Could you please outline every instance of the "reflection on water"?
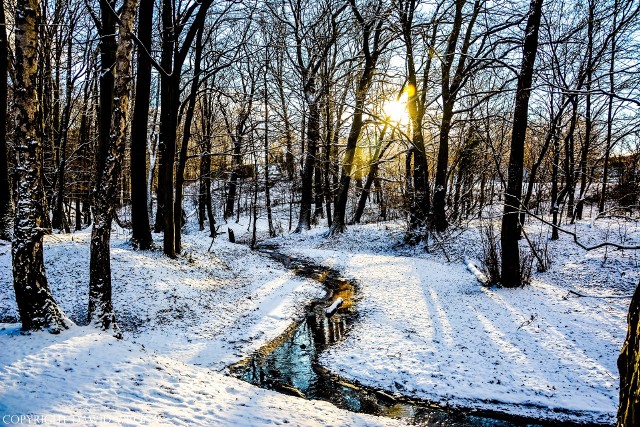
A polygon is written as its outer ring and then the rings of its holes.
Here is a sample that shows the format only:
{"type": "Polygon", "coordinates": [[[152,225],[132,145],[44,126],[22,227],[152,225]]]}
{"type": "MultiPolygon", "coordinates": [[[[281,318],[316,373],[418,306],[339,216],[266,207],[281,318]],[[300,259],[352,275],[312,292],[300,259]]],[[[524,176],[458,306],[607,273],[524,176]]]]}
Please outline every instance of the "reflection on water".
{"type": "MultiPolygon", "coordinates": [[[[328,299],[313,303],[308,309],[306,318],[302,322],[292,325],[286,332],[246,359],[232,366],[231,371],[240,378],[258,386],[301,397],[329,401],[341,408],[353,411],[404,419],[415,425],[468,427],[539,426],[529,420],[512,418],[499,414],[478,415],[458,410],[447,410],[431,403],[351,383],[333,374],[318,364],[317,357],[328,346],[342,340],[356,317],[354,300],[356,293],[353,283],[343,278],[334,270],[319,267],[272,251],[262,250],[302,276],[315,279],[324,284],[329,292],[328,299]],[[344,302],[333,316],[326,316],[324,309],[340,296],[344,302]]],[[[568,423],[557,423],[564,426],[568,423]]]]}

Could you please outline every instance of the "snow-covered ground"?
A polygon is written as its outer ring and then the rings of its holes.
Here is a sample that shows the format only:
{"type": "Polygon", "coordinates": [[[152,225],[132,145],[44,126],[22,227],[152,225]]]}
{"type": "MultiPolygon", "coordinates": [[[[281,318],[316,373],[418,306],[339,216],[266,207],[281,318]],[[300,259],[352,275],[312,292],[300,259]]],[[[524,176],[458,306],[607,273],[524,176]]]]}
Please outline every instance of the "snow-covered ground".
{"type": "MultiPolygon", "coordinates": [[[[125,338],[117,340],[90,327],[75,326],[59,335],[40,332],[25,336],[19,333],[11,279],[10,246],[0,244],[0,323],[0,377],[0,412],[3,424],[86,425],[283,425],[397,425],[398,421],[342,411],[328,403],[308,401],[261,389],[226,375],[225,368],[280,334],[300,315],[307,301],[325,294],[317,283],[297,277],[276,263],[251,251],[245,245],[233,245],[218,239],[208,253],[210,241],[203,232],[184,236],[184,255],[176,260],[167,259],[160,251],[134,251],[126,242],[126,236],[120,233],[112,241],[114,304],[125,338]]],[[[88,293],[89,232],[85,231],[68,235],[46,236],[45,259],[48,277],[54,296],[70,318],[80,325],[85,318],[88,293]]]]}
{"type": "MultiPolygon", "coordinates": [[[[626,331],[626,315],[630,296],[639,279],[638,254],[634,252],[602,249],[590,252],[580,249],[565,236],[548,245],[553,264],[548,272],[534,274],[532,285],[518,289],[483,288],[465,267],[463,258],[478,258],[480,234],[475,226],[461,233],[454,232],[442,248],[427,254],[422,248],[410,249],[400,244],[403,233],[399,226],[353,226],[342,236],[326,238],[324,229],[274,239],[284,253],[307,258],[339,270],[359,283],[361,295],[358,307],[361,317],[346,339],[321,356],[321,362],[334,372],[358,382],[455,406],[493,410],[544,419],[613,423],[617,406],[619,380],[616,362],[626,331]],[[579,297],[569,291],[601,297],[579,297]]],[[[593,242],[606,240],[639,244],[640,234],[637,225],[598,220],[595,224],[584,222],[577,226],[578,233],[593,242]]],[[[531,226],[528,233],[533,236],[537,231],[531,226]]]]}
{"type": "MultiPolygon", "coordinates": [[[[309,259],[341,270],[359,283],[358,320],[344,340],[321,355],[321,362],[336,374],[361,383],[454,406],[494,410],[544,419],[613,423],[617,403],[618,375],[615,362],[625,334],[625,318],[630,295],[640,277],[636,252],[604,249],[586,253],[564,237],[550,244],[551,271],[534,274],[532,286],[513,290],[481,287],[462,261],[479,257],[479,234],[475,224],[466,231],[453,232],[443,247],[431,246],[431,252],[403,245],[401,224],[351,226],[343,236],[326,238],[322,227],[297,235],[287,235],[273,239],[283,252],[309,259]],[[569,291],[603,298],[579,297],[569,291]]],[[[280,334],[301,314],[306,303],[325,294],[317,283],[297,277],[276,262],[248,249],[246,245],[226,243],[227,235],[221,235],[208,251],[211,240],[203,233],[192,230],[184,236],[184,254],[176,260],[167,259],[160,251],[133,251],[126,241],[127,235],[119,229],[112,242],[114,304],[125,338],[121,341],[88,327],[75,326],[57,336],[46,333],[19,335],[11,277],[9,245],[0,245],[0,323],[0,409],[0,415],[47,416],[45,424],[108,425],[113,422],[124,425],[401,425],[401,421],[346,412],[323,402],[308,401],[257,388],[226,375],[226,368],[280,334]]],[[[48,277],[55,297],[71,320],[83,324],[88,296],[88,231],[46,237],[45,255],[48,277]]],[[[577,230],[593,243],[605,240],[639,242],[637,225],[612,221],[579,224],[577,230]]],[[[231,224],[239,241],[247,241],[251,236],[244,217],[240,224],[231,224]]],[[[258,226],[264,239],[264,220],[258,226]]],[[[2,421],[15,424],[16,417],[2,421]]]]}

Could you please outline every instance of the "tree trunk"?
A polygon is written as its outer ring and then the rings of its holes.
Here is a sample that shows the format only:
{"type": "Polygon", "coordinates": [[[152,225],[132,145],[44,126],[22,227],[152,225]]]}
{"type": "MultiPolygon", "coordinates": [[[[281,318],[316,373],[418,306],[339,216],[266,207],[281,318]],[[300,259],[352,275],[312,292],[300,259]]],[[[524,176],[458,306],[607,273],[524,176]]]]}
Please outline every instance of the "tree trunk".
{"type": "Polygon", "coordinates": [[[15,7],[15,47],[14,51],[16,78],[14,82],[14,100],[16,112],[14,137],[16,154],[15,176],[18,184],[15,195],[16,205],[12,251],[14,287],[18,309],[23,330],[35,330],[46,328],[53,333],[58,333],[62,328],[66,328],[66,318],[55,301],[48,286],[43,259],[43,240],[42,217],[39,207],[44,196],[41,184],[41,165],[40,161],[42,145],[37,133],[37,60],[38,27],[40,6],[39,0],[17,0],[15,7]]]}
{"type": "MultiPolygon", "coordinates": [[[[529,209],[535,183],[537,177],[537,173],[544,160],[552,141],[557,141],[557,131],[558,125],[563,115],[565,106],[563,105],[557,114],[553,114],[553,105],[552,107],[552,117],[549,130],[546,135],[544,143],[536,160],[532,166],[528,179],[527,191],[523,200],[522,205],[525,209],[529,209]]],[[[525,210],[523,209],[520,214],[520,223],[524,225],[525,219],[525,210]]],[[[553,104],[553,93],[551,96],[551,103],[553,104]]],[[[556,180],[556,198],[557,196],[557,178],[556,180]]]]}
{"type": "Polygon", "coordinates": [[[75,202],[74,216],[75,224],[75,231],[80,231],[82,228],[82,220],[81,207],[80,198],[76,195],[75,202]]]}
{"type": "MultiPolygon", "coordinates": [[[[322,175],[323,169],[323,162],[317,160],[314,170],[314,211],[312,221],[316,225],[318,222],[319,218],[324,218],[324,212],[323,208],[324,204],[324,192],[323,184],[324,184],[322,175]]],[[[317,156],[319,160],[322,158],[324,153],[321,150],[322,146],[319,144],[317,156]]]]}
{"type": "MultiPolygon", "coordinates": [[[[72,37],[68,42],[67,49],[66,90],[66,102],[63,111],[59,131],[59,155],[58,155],[56,184],[52,217],[52,226],[54,229],[63,230],[68,234],[70,231],[68,222],[65,223],[63,210],[65,191],[65,175],[67,151],[68,139],[68,134],[73,97],[72,60],[72,37]]],[[[73,22],[69,29],[72,34],[75,30],[75,26],[73,22]]]]}
{"type": "Polygon", "coordinates": [[[128,123],[131,61],[132,51],[132,29],[135,18],[137,0],[124,0],[121,11],[116,56],[116,73],[113,93],[115,100],[112,116],[110,136],[107,147],[99,147],[101,155],[98,159],[98,163],[94,201],[95,207],[91,243],[89,297],[89,323],[104,330],[111,330],[117,338],[122,336],[116,323],[112,302],[112,293],[110,259],[110,241],[111,225],[114,214],[120,172],[125,150],[126,128],[128,123]]]}
{"type": "Polygon", "coordinates": [[[572,115],[568,131],[564,143],[564,150],[565,154],[564,163],[565,187],[561,193],[559,200],[562,201],[566,195],[567,199],[567,216],[571,218],[574,212],[575,181],[574,178],[574,141],[575,131],[578,119],[578,102],[577,95],[571,95],[572,109],[572,115]]]}
{"type": "Polygon", "coordinates": [[[363,71],[358,81],[353,119],[347,141],[339,188],[330,230],[331,234],[343,232],[346,228],[346,208],[352,171],[353,162],[358,140],[363,127],[363,114],[370,86],[373,79],[381,49],[379,42],[382,32],[384,17],[380,15],[382,4],[378,3],[371,6],[377,7],[373,20],[366,21],[360,13],[355,2],[351,0],[351,6],[352,10],[361,28],[362,34],[362,50],[365,60],[363,71]]]}
{"type": "MultiPolygon", "coordinates": [[[[446,205],[446,194],[449,151],[449,136],[452,125],[453,109],[456,96],[456,91],[452,87],[450,74],[461,29],[463,20],[462,14],[465,0],[455,0],[455,15],[451,32],[447,40],[447,47],[442,66],[441,93],[443,105],[435,179],[433,197],[433,214],[431,227],[440,233],[448,227],[445,211],[446,205]]],[[[470,22],[467,33],[473,24],[470,22]]],[[[457,67],[460,72],[462,67],[457,67]]],[[[464,55],[465,51],[460,53],[464,55]]]]}
{"type": "Polygon", "coordinates": [[[211,144],[212,122],[211,101],[206,94],[203,103],[202,125],[204,141],[202,141],[203,151],[200,164],[200,192],[199,209],[201,209],[202,225],[201,230],[204,230],[204,217],[208,218],[210,231],[210,237],[215,238],[216,234],[215,221],[213,214],[211,195],[211,144]]]}
{"type": "Polygon", "coordinates": [[[453,114],[453,102],[449,99],[450,95],[443,96],[444,101],[440,133],[433,198],[433,210],[432,227],[439,232],[446,230],[448,223],[445,210],[446,206],[446,195],[449,149],[449,135],[451,128],[451,122],[453,114]]]}
{"type": "Polygon", "coordinates": [[[640,282],[635,291],[630,304],[627,320],[628,322],[628,328],[626,338],[617,362],[618,368],[620,375],[620,392],[619,405],[617,415],[617,427],[630,427],[640,425],[640,400],[638,397],[640,394],[640,282]]]}
{"type": "Polygon", "coordinates": [[[175,173],[174,168],[176,150],[177,118],[177,106],[179,102],[179,83],[180,67],[173,68],[174,62],[175,29],[173,21],[173,0],[163,0],[162,5],[162,44],[161,65],[165,71],[172,73],[169,77],[163,74],[161,78],[161,110],[160,133],[160,145],[162,149],[161,167],[162,171],[162,197],[161,214],[163,222],[163,249],[165,254],[171,258],[176,258],[175,242],[174,192],[173,190],[175,173]]]}
{"type": "Polygon", "coordinates": [[[332,202],[333,198],[332,189],[330,184],[332,143],[333,133],[333,125],[332,104],[328,86],[327,84],[325,95],[325,137],[323,155],[324,153],[323,166],[323,181],[325,209],[327,220],[327,224],[330,228],[332,224],[332,202]]]}
{"type": "Polygon", "coordinates": [[[224,215],[225,219],[232,218],[234,214],[234,207],[237,191],[238,171],[241,161],[242,139],[242,135],[236,135],[233,140],[232,170],[229,177],[228,189],[224,215]]]}
{"type": "Polygon", "coordinates": [[[551,240],[559,240],[559,233],[557,228],[558,224],[559,203],[559,191],[558,187],[560,162],[560,138],[557,127],[552,135],[553,143],[553,152],[552,175],[551,204],[552,224],[553,223],[551,240]]]}
{"type": "MultiPolygon", "coordinates": [[[[430,191],[428,181],[429,177],[428,164],[424,145],[423,124],[427,91],[432,61],[432,56],[428,54],[423,69],[422,86],[419,90],[414,54],[413,41],[415,34],[414,18],[417,0],[410,0],[405,3],[400,15],[406,51],[407,79],[407,86],[405,90],[408,96],[407,108],[410,118],[412,133],[412,146],[407,154],[406,165],[407,180],[406,185],[409,215],[409,229],[405,240],[413,244],[417,243],[425,237],[429,213],[431,209],[430,191]],[[413,159],[413,169],[411,169],[411,159],[413,159]],[[413,183],[409,182],[413,178],[413,183]]],[[[430,46],[435,46],[438,30],[438,18],[440,5],[433,12],[430,24],[431,30],[430,46]]]]}
{"type": "MultiPolygon", "coordinates": [[[[598,209],[599,213],[603,213],[605,209],[605,205],[607,194],[607,189],[609,169],[609,163],[610,153],[612,146],[612,132],[613,110],[613,96],[615,88],[614,81],[615,60],[616,46],[616,35],[613,33],[611,41],[611,52],[609,64],[609,85],[610,95],[608,96],[607,115],[607,127],[606,142],[602,181],[602,187],[598,209]]],[[[614,0],[613,23],[613,29],[617,28],[618,4],[618,0],[614,0]]]]}
{"type": "MultiPolygon", "coordinates": [[[[131,125],[130,168],[131,190],[131,215],[132,241],[135,246],[144,250],[150,248],[153,242],[152,238],[148,211],[147,150],[148,122],[151,85],[151,64],[142,48],[138,46],[134,110],[131,125]]],[[[138,38],[147,51],[151,52],[154,0],[141,0],[139,6],[138,29],[138,38]]]]}
{"type": "MultiPolygon", "coordinates": [[[[185,116],[183,131],[183,135],[179,157],[179,161],[176,173],[176,183],[174,213],[174,217],[182,218],[183,208],[183,197],[185,178],[185,171],[187,159],[187,152],[189,143],[191,136],[191,125],[193,120],[197,98],[197,93],[200,83],[201,63],[203,46],[202,45],[202,39],[203,27],[200,26],[196,38],[196,46],[194,62],[194,76],[192,80],[187,109],[185,116]]],[[[175,222],[175,249],[176,253],[180,253],[181,249],[181,236],[182,220],[175,222]]]]}
{"type": "Polygon", "coordinates": [[[365,68],[357,90],[357,96],[352,123],[347,141],[336,201],[332,218],[332,224],[330,230],[330,234],[341,233],[346,229],[346,208],[354,158],[358,140],[363,126],[363,110],[367,92],[373,73],[375,62],[370,69],[365,68]]]}
{"type": "Polygon", "coordinates": [[[521,279],[520,260],[518,241],[520,233],[519,215],[522,184],[525,139],[528,120],[528,107],[533,77],[533,71],[538,45],[538,35],[543,0],[531,0],[529,15],[524,39],[523,58],[517,86],[509,165],[501,232],[502,265],[501,270],[501,284],[506,287],[516,287],[522,285],[521,279]]]}
{"type": "Polygon", "coordinates": [[[578,201],[575,214],[575,218],[581,221],[583,214],[584,198],[586,197],[587,177],[587,163],[591,142],[592,121],[591,100],[591,93],[593,69],[593,39],[594,13],[595,5],[594,0],[589,0],[589,11],[587,41],[587,52],[586,89],[585,122],[585,138],[582,147],[580,161],[580,189],[578,201]]]}
{"type": "Polygon", "coordinates": [[[304,230],[309,230],[311,226],[311,207],[313,196],[313,174],[315,167],[315,162],[318,140],[319,142],[319,107],[317,99],[308,104],[307,133],[307,148],[305,151],[305,159],[302,174],[302,184],[300,210],[298,224],[294,232],[299,233],[304,230]]]}
{"type": "Polygon", "coordinates": [[[346,228],[345,218],[349,187],[351,179],[352,167],[358,140],[363,126],[363,122],[362,117],[364,104],[366,100],[366,95],[370,80],[367,75],[373,76],[373,69],[369,70],[366,69],[359,83],[358,92],[352,123],[347,141],[346,148],[340,180],[340,185],[332,219],[332,225],[330,230],[331,234],[343,232],[346,228]]]}
{"type": "MultiPolygon", "coordinates": [[[[113,67],[116,61],[116,23],[113,15],[113,11],[116,7],[116,0],[100,1],[101,19],[101,29],[100,33],[101,41],[99,45],[100,49],[100,61],[101,67],[99,85],[98,137],[96,159],[102,159],[106,158],[109,145],[114,93],[114,78],[113,67]]],[[[98,166],[95,172],[99,175],[101,172],[98,166]]]]}
{"type": "Polygon", "coordinates": [[[270,237],[275,237],[276,233],[273,224],[273,216],[271,203],[270,186],[270,158],[269,154],[270,149],[269,138],[269,103],[267,79],[267,75],[269,68],[269,48],[268,44],[265,48],[265,66],[263,78],[264,90],[264,140],[265,184],[265,205],[267,213],[268,231],[270,237]]]}
{"type": "Polygon", "coordinates": [[[9,174],[8,151],[8,147],[6,135],[7,109],[8,66],[8,45],[5,14],[4,7],[4,3],[0,1],[0,240],[11,240],[11,234],[13,210],[10,179],[9,174]]]}
{"type": "Polygon", "coordinates": [[[386,123],[378,138],[376,149],[372,157],[369,171],[362,189],[354,216],[353,223],[360,223],[363,212],[366,205],[366,202],[369,196],[371,187],[377,175],[381,158],[386,150],[389,146],[389,144],[382,146],[388,126],[386,123]]]}
{"type": "Polygon", "coordinates": [[[198,206],[198,214],[199,230],[204,231],[204,224],[206,217],[206,188],[208,184],[207,178],[210,171],[210,159],[209,155],[210,147],[204,146],[200,159],[199,172],[199,183],[198,206]]]}

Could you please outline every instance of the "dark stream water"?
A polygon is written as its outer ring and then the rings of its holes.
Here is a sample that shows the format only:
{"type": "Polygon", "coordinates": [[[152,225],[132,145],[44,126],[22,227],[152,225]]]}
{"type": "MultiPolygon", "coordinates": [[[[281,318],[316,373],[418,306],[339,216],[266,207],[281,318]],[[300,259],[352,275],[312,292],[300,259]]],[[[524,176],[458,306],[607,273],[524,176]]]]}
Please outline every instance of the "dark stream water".
{"type": "Polygon", "coordinates": [[[549,423],[487,411],[481,412],[444,408],[429,402],[353,383],[333,374],[317,362],[318,355],[329,346],[344,339],[350,327],[357,319],[356,304],[357,288],[355,284],[340,276],[339,272],[281,254],[269,247],[261,247],[260,251],[279,261],[298,275],[320,281],[326,288],[329,294],[326,298],[312,303],[307,309],[305,319],[292,325],[286,332],[247,358],[229,367],[234,375],[257,386],[304,398],[328,401],[341,408],[352,411],[403,419],[412,424],[424,426],[443,426],[464,427],[490,426],[494,427],[521,426],[577,425],[569,423],[549,423]],[[344,302],[333,315],[329,316],[324,310],[340,297],[344,302]]]}

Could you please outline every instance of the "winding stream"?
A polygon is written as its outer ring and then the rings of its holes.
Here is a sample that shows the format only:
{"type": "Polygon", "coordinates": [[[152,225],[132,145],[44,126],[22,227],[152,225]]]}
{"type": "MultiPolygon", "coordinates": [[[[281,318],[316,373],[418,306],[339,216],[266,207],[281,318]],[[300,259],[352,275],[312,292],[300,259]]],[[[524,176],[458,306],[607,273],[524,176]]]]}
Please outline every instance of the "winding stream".
{"type": "Polygon", "coordinates": [[[464,427],[489,426],[493,427],[514,426],[566,426],[582,424],[544,422],[487,411],[472,411],[446,409],[429,402],[353,383],[333,374],[318,363],[318,355],[329,346],[342,340],[357,317],[356,305],[357,287],[354,283],[340,276],[339,272],[278,253],[275,247],[261,246],[258,250],[277,260],[300,276],[313,279],[323,283],[329,295],[324,299],[312,302],[307,308],[305,319],[290,326],[287,331],[248,357],[229,367],[233,375],[257,386],[304,398],[328,401],[341,408],[352,411],[403,419],[412,424],[424,426],[443,426],[464,427]],[[327,315],[324,309],[340,297],[343,302],[332,316],[327,315]]]}

